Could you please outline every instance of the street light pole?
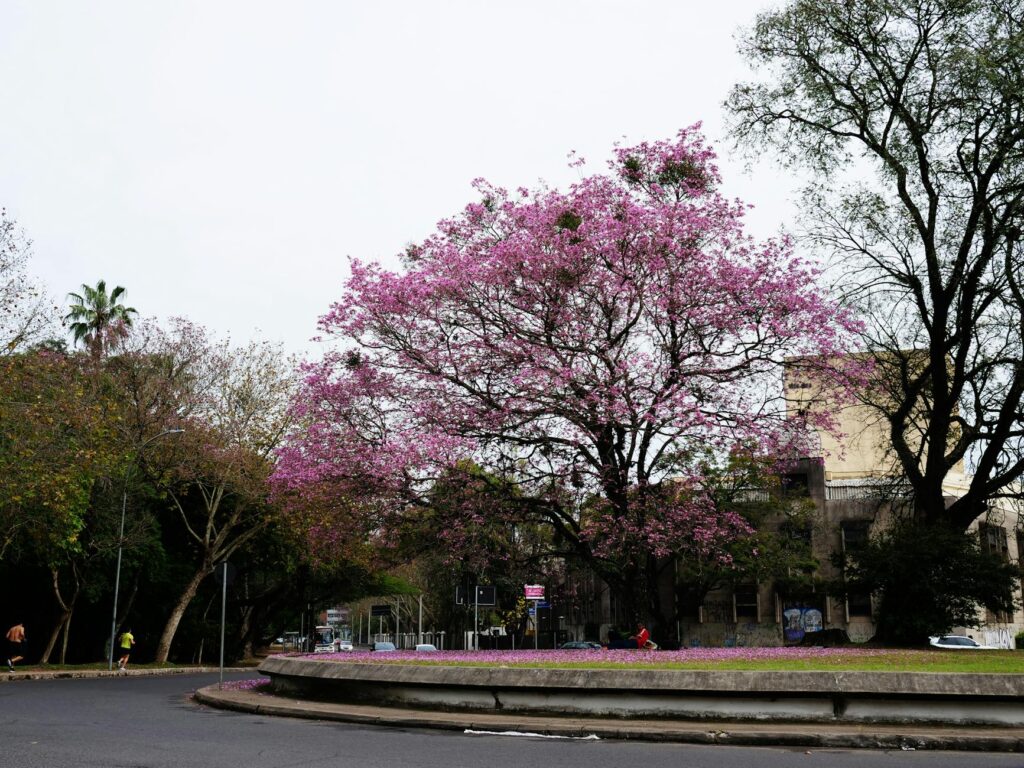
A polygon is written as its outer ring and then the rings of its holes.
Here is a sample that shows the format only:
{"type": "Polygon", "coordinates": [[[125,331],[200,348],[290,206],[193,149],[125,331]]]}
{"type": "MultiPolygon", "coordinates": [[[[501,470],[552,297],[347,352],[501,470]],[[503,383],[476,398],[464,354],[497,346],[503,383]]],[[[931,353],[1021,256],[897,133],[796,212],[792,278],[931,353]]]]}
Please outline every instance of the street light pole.
{"type": "Polygon", "coordinates": [[[162,432],[148,439],[137,449],[126,471],[124,488],[122,498],[122,510],[118,542],[118,551],[113,604],[113,610],[108,661],[108,672],[113,670],[113,662],[119,592],[119,584],[122,560],[123,538],[125,523],[128,488],[131,472],[139,455],[151,442],[163,436],[183,433],[184,429],[171,429],[162,432]]]}

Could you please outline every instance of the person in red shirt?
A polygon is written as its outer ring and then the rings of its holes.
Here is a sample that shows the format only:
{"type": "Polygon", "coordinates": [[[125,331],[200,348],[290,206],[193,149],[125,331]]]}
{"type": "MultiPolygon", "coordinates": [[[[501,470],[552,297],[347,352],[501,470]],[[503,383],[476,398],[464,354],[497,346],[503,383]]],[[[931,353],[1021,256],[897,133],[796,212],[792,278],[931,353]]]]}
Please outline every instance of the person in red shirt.
{"type": "Polygon", "coordinates": [[[642,622],[637,624],[637,630],[635,635],[631,636],[636,642],[637,649],[644,649],[649,647],[650,641],[650,633],[642,622]]]}

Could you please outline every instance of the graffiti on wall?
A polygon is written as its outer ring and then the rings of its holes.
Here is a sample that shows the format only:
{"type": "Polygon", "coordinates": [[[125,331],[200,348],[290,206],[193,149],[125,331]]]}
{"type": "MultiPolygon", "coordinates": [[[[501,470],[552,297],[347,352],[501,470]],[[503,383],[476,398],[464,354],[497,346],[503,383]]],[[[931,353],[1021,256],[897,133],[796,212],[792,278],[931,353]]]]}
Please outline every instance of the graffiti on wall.
{"type": "Polygon", "coordinates": [[[721,647],[725,645],[726,633],[724,627],[690,626],[685,629],[680,639],[680,643],[682,647],[721,647]]]}
{"type": "Polygon", "coordinates": [[[872,639],[875,633],[873,624],[863,622],[849,623],[846,631],[848,636],[852,642],[866,642],[872,639]]]}
{"type": "Polygon", "coordinates": [[[781,645],[782,637],[779,625],[754,623],[735,624],[727,623],[696,625],[687,625],[683,627],[680,643],[682,647],[772,647],[781,645]]]}
{"type": "Polygon", "coordinates": [[[740,625],[737,629],[736,646],[761,647],[768,647],[781,645],[782,637],[778,624],[751,624],[740,625]]]}
{"type": "Polygon", "coordinates": [[[792,603],[786,602],[783,607],[783,636],[787,642],[799,642],[806,634],[821,631],[823,627],[823,616],[819,606],[812,603],[792,603]]]}
{"type": "Polygon", "coordinates": [[[733,623],[734,619],[734,608],[732,600],[707,600],[703,603],[704,621],[708,623],[733,623]]]}
{"type": "Polygon", "coordinates": [[[984,631],[984,637],[983,644],[1004,649],[1014,649],[1015,645],[1013,636],[1007,628],[984,631]]]}

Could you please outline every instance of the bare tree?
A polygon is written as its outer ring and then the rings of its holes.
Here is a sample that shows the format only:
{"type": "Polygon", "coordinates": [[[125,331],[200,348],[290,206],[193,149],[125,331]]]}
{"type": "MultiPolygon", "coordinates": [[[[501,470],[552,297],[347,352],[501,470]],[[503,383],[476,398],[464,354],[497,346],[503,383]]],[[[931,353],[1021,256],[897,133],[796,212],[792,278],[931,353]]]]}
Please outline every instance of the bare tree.
{"type": "Polygon", "coordinates": [[[1024,393],[1024,294],[1021,231],[1024,224],[1024,4],[1018,0],[793,0],[780,9],[763,12],[741,39],[740,50],[763,78],[735,86],[727,102],[737,143],[752,152],[773,147],[784,162],[810,169],[814,178],[805,196],[809,243],[830,252],[844,266],[842,284],[847,301],[862,312],[865,344],[874,361],[879,387],[865,398],[885,419],[896,465],[912,490],[914,519],[965,530],[995,497],[1014,495],[1024,469],[1022,397],[1024,393]],[[975,470],[968,491],[950,503],[942,491],[948,475],[966,462],[975,470]],[[852,165],[861,178],[843,183],[852,165]]]}
{"type": "Polygon", "coordinates": [[[8,355],[22,351],[33,344],[43,340],[58,328],[56,308],[37,282],[32,279],[26,270],[31,256],[31,242],[14,220],[8,217],[6,210],[0,208],[0,355],[8,355]]]}

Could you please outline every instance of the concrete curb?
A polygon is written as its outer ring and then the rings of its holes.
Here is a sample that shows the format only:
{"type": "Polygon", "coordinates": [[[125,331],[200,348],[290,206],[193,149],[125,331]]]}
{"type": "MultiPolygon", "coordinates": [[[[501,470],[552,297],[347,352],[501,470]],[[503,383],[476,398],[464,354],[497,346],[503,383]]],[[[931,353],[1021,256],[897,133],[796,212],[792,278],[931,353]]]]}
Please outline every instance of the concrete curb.
{"type": "Polygon", "coordinates": [[[294,699],[250,690],[223,689],[210,685],[195,692],[195,701],[217,708],[259,715],[280,716],[381,726],[427,728],[458,731],[513,732],[577,738],[595,736],[604,739],[755,746],[783,746],[825,749],[950,750],[994,752],[1024,752],[1024,730],[1016,728],[865,725],[834,725],[818,723],[736,722],[592,718],[490,714],[474,712],[442,712],[294,699]]]}
{"type": "Polygon", "coordinates": [[[696,670],[616,668],[546,668],[503,666],[474,667],[372,662],[271,656],[258,669],[270,677],[276,696],[426,711],[455,711],[512,716],[642,719],[661,721],[767,721],[855,725],[881,723],[902,727],[961,726],[1024,729],[1024,675],[903,672],[696,670]]]}
{"type": "MultiPolygon", "coordinates": [[[[218,672],[220,667],[201,667],[148,668],[130,669],[125,672],[102,670],[75,670],[10,672],[6,671],[0,673],[0,683],[36,680],[71,679],[85,679],[158,676],[207,673],[218,672]]],[[[255,667],[225,667],[225,672],[256,671],[255,667]]]]}

